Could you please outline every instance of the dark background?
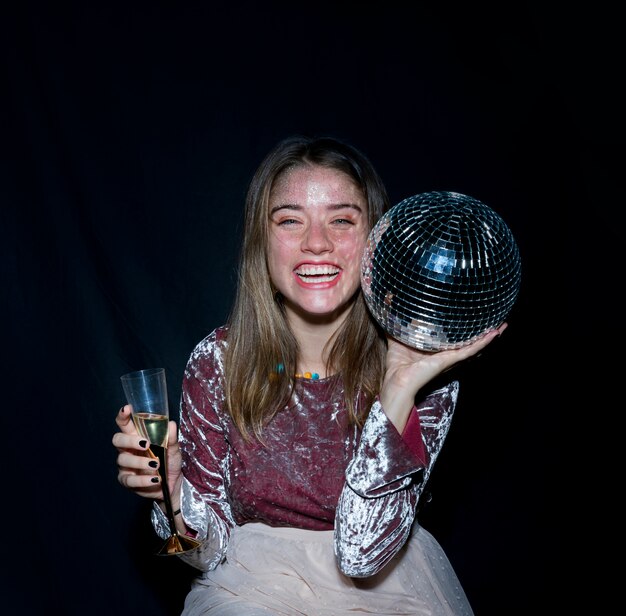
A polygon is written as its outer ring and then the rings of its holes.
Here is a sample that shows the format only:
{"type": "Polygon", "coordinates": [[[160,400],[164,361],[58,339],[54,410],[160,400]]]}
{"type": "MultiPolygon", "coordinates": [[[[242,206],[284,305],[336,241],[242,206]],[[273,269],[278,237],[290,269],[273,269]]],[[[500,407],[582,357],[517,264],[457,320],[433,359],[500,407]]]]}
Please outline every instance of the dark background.
{"type": "Polygon", "coordinates": [[[152,365],[166,367],[175,418],[183,368],[195,343],[226,319],[233,293],[244,194],[255,167],[275,141],[294,132],[329,134],[348,140],[368,154],[386,182],[392,203],[427,190],[451,190],[474,196],[500,213],[517,239],[523,263],[522,287],[505,335],[478,358],[456,369],[462,385],[455,421],[430,481],[432,498],[419,517],[446,550],[478,615],[528,614],[563,601],[554,581],[563,564],[562,467],[566,413],[562,399],[572,384],[555,373],[564,366],[564,327],[571,288],[584,269],[579,212],[594,213],[615,253],[618,233],[607,210],[618,165],[610,155],[618,140],[613,116],[618,107],[613,71],[617,27],[611,15],[559,13],[529,8],[505,12],[435,3],[289,3],[127,2],[23,3],[4,10],[0,41],[3,64],[1,205],[5,435],[3,453],[5,553],[2,596],[20,598],[14,614],[178,615],[194,571],[176,560],[152,556],[158,544],[149,522],[149,503],[119,487],[112,440],[115,414],[123,402],[120,374],[152,365]]]}

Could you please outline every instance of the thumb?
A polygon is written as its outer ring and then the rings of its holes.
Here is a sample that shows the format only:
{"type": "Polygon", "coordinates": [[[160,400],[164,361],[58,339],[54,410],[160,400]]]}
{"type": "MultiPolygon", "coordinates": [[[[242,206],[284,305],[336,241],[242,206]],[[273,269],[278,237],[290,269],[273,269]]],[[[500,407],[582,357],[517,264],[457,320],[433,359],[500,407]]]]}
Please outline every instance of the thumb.
{"type": "Polygon", "coordinates": [[[168,429],[168,448],[173,446],[177,448],[178,446],[178,428],[176,422],[170,419],[168,429]]]}

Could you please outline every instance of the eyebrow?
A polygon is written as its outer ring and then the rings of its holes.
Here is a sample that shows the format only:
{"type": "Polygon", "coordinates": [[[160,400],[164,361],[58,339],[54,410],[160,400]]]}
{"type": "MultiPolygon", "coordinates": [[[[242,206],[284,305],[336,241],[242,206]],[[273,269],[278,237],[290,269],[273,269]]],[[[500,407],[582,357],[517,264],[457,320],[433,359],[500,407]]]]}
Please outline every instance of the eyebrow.
{"type": "MultiPolygon", "coordinates": [[[[358,212],[358,213],[362,213],[362,208],[356,204],[350,203],[338,203],[327,206],[327,209],[334,211],[337,210],[348,209],[352,209],[358,212]]],[[[270,211],[270,216],[277,212],[281,210],[289,210],[300,211],[304,209],[304,207],[300,205],[296,204],[282,204],[273,207],[270,211]]]]}

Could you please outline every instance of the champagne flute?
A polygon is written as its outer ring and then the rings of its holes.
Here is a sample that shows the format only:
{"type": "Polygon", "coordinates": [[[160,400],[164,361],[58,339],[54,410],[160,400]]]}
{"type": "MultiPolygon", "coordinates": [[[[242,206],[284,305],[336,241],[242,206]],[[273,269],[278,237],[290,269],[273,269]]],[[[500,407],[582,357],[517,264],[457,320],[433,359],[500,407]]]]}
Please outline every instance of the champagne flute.
{"type": "Polygon", "coordinates": [[[129,373],[121,376],[122,385],[129,405],[131,406],[132,418],[137,431],[150,442],[149,450],[152,456],[160,460],[159,471],[168,521],[171,531],[171,535],[157,553],[159,555],[173,555],[183,553],[195,549],[200,543],[196,540],[179,533],[176,527],[167,476],[167,458],[169,415],[169,410],[165,370],[161,368],[152,368],[129,373]]]}

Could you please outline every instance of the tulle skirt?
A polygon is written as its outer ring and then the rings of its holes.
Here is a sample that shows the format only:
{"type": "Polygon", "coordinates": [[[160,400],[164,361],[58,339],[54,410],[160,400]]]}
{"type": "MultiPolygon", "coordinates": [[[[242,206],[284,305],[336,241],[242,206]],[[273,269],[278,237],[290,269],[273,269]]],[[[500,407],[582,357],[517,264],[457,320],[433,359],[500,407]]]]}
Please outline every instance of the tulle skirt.
{"type": "Polygon", "coordinates": [[[218,615],[223,616],[265,616],[269,614],[285,616],[356,616],[360,614],[390,615],[453,616],[473,615],[469,602],[444,551],[431,534],[417,524],[405,546],[378,575],[362,579],[348,578],[340,573],[335,563],[332,531],[313,531],[290,528],[275,528],[259,523],[249,523],[236,528],[232,532],[225,563],[194,581],[186,599],[182,616],[218,615]]]}

